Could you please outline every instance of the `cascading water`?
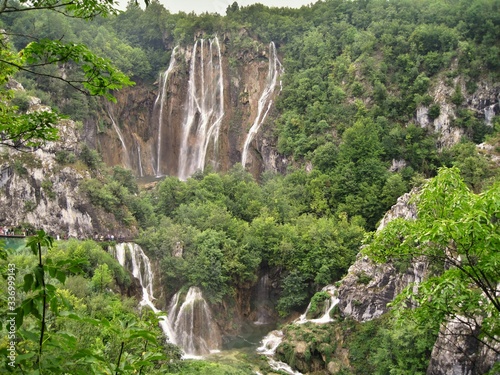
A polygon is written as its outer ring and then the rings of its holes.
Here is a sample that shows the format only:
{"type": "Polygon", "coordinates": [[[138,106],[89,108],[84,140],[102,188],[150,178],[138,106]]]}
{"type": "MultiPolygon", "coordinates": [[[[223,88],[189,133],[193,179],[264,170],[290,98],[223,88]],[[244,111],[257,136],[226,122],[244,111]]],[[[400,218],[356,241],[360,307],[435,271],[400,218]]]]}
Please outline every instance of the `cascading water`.
{"type": "MultiPolygon", "coordinates": [[[[140,246],[134,243],[120,243],[115,246],[115,256],[122,267],[130,270],[134,277],[138,279],[142,288],[142,299],[140,303],[141,306],[147,305],[149,307],[156,313],[161,312],[154,305],[152,301],[155,299],[153,295],[153,274],[150,261],[140,246]],[[131,269],[129,268],[130,264],[127,264],[127,251],[130,255],[131,261],[131,269]]],[[[162,330],[170,342],[172,342],[173,333],[168,321],[167,317],[163,315],[164,316],[159,316],[159,323],[162,330]]]]}
{"type": "Polygon", "coordinates": [[[336,297],[336,292],[337,288],[332,285],[328,285],[323,288],[321,292],[327,292],[330,296],[329,300],[325,301],[323,314],[319,318],[313,319],[306,319],[311,307],[311,303],[310,302],[304,314],[301,315],[294,323],[302,324],[309,322],[321,324],[322,323],[328,323],[334,320],[329,316],[334,307],[338,304],[339,300],[337,296],[336,297]]]}
{"type": "Polygon", "coordinates": [[[203,298],[201,290],[197,287],[190,287],[185,298],[181,303],[181,292],[176,293],[172,299],[168,313],[168,321],[171,328],[172,326],[172,342],[182,348],[186,357],[196,357],[209,354],[218,351],[221,345],[221,338],[219,330],[212,318],[211,312],[207,303],[203,298]]]}
{"type": "MultiPolygon", "coordinates": [[[[280,370],[292,375],[301,375],[301,373],[292,369],[288,364],[275,360],[274,357],[276,350],[282,341],[284,336],[282,331],[275,330],[270,332],[261,342],[262,344],[256,351],[267,356],[271,368],[275,370],[280,370]]],[[[311,303],[307,306],[306,312],[299,317],[293,324],[313,323],[318,324],[322,324],[332,322],[333,320],[330,316],[332,309],[338,304],[339,300],[336,294],[337,288],[331,284],[322,289],[323,292],[327,292],[330,296],[329,301],[326,301],[322,317],[315,319],[307,319],[307,315],[311,307],[311,303]]]]}
{"type": "Polygon", "coordinates": [[[268,274],[264,274],[259,280],[257,287],[256,300],[257,319],[253,324],[260,325],[264,325],[268,324],[272,322],[272,320],[270,312],[273,308],[271,303],[270,292],[271,288],[269,276],[268,274]]]}
{"type": "Polygon", "coordinates": [[[262,345],[258,348],[257,347],[257,352],[267,356],[268,360],[270,366],[273,370],[286,372],[287,374],[294,375],[303,375],[299,372],[294,370],[287,364],[283,362],[275,360],[273,357],[278,347],[283,339],[283,332],[279,330],[274,330],[264,337],[262,341],[262,345]]]}
{"type": "Polygon", "coordinates": [[[221,124],[224,114],[224,91],[221,53],[218,37],[208,40],[209,46],[206,48],[204,39],[198,40],[194,44],[191,58],[188,87],[188,94],[185,105],[185,114],[182,126],[182,135],[178,171],[178,177],[184,180],[198,170],[203,170],[209,145],[212,141],[215,154],[221,124]]]}
{"type": "Polygon", "coordinates": [[[158,108],[157,107],[159,103],[158,126],[157,149],[156,172],[156,176],[159,177],[161,176],[161,156],[162,134],[163,122],[164,106],[167,100],[166,89],[169,75],[174,68],[176,62],[175,57],[176,52],[178,47],[176,46],[173,50],[171,56],[169,65],[166,71],[160,75],[160,89],[157,97],[154,104],[154,108],[158,108]]]}
{"type": "Polygon", "coordinates": [[[271,42],[269,46],[269,63],[267,81],[266,86],[258,102],[257,115],[247,135],[243,148],[241,164],[245,167],[248,157],[248,150],[250,145],[265,119],[270,109],[273,102],[271,96],[275,89],[278,77],[282,72],[282,66],[277,57],[276,48],[274,42],[271,42]]]}
{"type": "Polygon", "coordinates": [[[124,162],[126,167],[130,169],[131,169],[130,159],[128,150],[122,133],[120,129],[116,123],[112,114],[111,110],[108,109],[108,115],[111,119],[112,125],[117,134],[120,141],[122,145],[124,157],[124,162]]]}

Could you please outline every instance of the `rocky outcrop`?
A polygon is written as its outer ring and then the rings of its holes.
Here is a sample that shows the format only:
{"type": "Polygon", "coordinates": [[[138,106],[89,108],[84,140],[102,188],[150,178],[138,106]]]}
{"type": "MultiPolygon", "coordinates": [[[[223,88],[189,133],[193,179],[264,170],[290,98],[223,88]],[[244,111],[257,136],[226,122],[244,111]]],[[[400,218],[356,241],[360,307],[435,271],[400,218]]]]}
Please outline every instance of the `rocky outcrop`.
{"type": "Polygon", "coordinates": [[[430,362],[426,375],[479,375],[487,373],[491,369],[492,364],[500,362],[500,346],[498,342],[493,344],[492,347],[486,345],[476,339],[480,332],[480,327],[475,320],[457,317],[445,325],[441,330],[433,349],[430,362]]]}
{"type": "MultiPolygon", "coordinates": [[[[56,142],[49,142],[43,147],[33,152],[27,151],[20,152],[9,149],[2,149],[1,160],[2,170],[11,171],[7,178],[3,179],[0,189],[0,210],[3,214],[0,220],[0,225],[10,227],[30,227],[34,229],[41,229],[55,236],[66,237],[91,238],[96,234],[106,234],[113,228],[114,234],[126,237],[130,236],[130,231],[126,229],[122,230],[112,214],[108,213],[92,205],[86,196],[80,191],[79,186],[82,181],[90,177],[89,172],[81,165],[62,165],[56,159],[57,153],[65,153],[74,155],[79,152],[80,138],[78,126],[71,120],[62,120],[58,126],[60,139],[56,142]]],[[[40,110],[41,105],[38,101],[34,101],[31,109],[40,110]]]]}
{"type": "Polygon", "coordinates": [[[431,118],[429,114],[430,107],[422,105],[417,108],[415,116],[415,123],[422,127],[431,129],[438,134],[438,146],[441,148],[446,148],[458,143],[464,134],[464,129],[455,126],[453,122],[457,119],[459,108],[466,109],[472,111],[477,119],[481,120],[488,126],[492,126],[492,120],[494,116],[500,113],[500,84],[484,80],[477,82],[478,85],[474,93],[468,93],[464,80],[460,77],[456,77],[451,84],[443,80],[438,81],[430,91],[430,95],[434,100],[434,105],[438,105],[439,113],[437,117],[431,118]],[[455,104],[452,103],[452,97],[455,96],[458,89],[463,98],[462,103],[455,99],[455,104]]]}
{"type": "Polygon", "coordinates": [[[342,281],[338,291],[339,303],[338,305],[341,312],[344,316],[348,316],[359,322],[375,319],[388,311],[387,304],[391,302],[399,293],[411,283],[417,283],[421,281],[428,271],[428,264],[425,260],[415,261],[409,264],[378,264],[367,258],[369,257],[359,254],[355,262],[350,268],[347,275],[342,281]]]}
{"type": "MultiPolygon", "coordinates": [[[[388,311],[387,305],[406,287],[411,283],[419,283],[428,272],[428,263],[423,259],[415,260],[407,264],[403,263],[396,264],[392,263],[382,264],[376,263],[360,252],[354,264],[349,268],[348,273],[342,280],[338,290],[339,302],[339,308],[342,314],[358,321],[368,321],[380,316],[388,311]]],[[[399,217],[408,220],[415,219],[417,214],[416,206],[411,200],[417,193],[416,189],[398,198],[397,202],[383,217],[377,230],[381,230],[391,221],[399,217]]]]}

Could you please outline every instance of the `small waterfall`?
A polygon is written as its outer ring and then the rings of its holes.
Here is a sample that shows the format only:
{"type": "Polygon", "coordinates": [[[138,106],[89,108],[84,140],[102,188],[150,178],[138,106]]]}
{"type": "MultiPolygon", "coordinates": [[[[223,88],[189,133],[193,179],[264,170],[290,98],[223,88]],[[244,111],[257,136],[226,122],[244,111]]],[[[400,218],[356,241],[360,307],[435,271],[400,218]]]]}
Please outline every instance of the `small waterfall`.
{"type": "Polygon", "coordinates": [[[303,375],[299,372],[294,370],[287,364],[283,362],[275,360],[273,357],[278,347],[283,339],[283,332],[280,330],[275,330],[270,332],[267,336],[265,336],[261,342],[262,344],[258,349],[257,347],[257,352],[267,356],[269,365],[273,370],[286,372],[287,374],[294,375],[303,375]]]}
{"type": "Polygon", "coordinates": [[[130,169],[131,169],[130,159],[128,150],[125,143],[123,135],[120,129],[116,123],[112,114],[111,110],[108,109],[108,115],[111,120],[113,128],[114,128],[122,145],[124,156],[124,162],[126,167],[130,169]]]}
{"type": "Polygon", "coordinates": [[[332,322],[334,320],[330,317],[330,313],[334,307],[338,304],[339,300],[337,296],[336,297],[336,292],[337,288],[332,285],[328,285],[321,290],[330,294],[330,300],[325,302],[324,310],[322,316],[318,318],[314,319],[307,319],[308,314],[311,306],[310,302],[304,314],[303,314],[293,323],[301,324],[309,322],[315,323],[319,324],[332,322]]]}
{"type": "Polygon", "coordinates": [[[270,304],[270,282],[269,275],[265,273],[259,280],[257,287],[256,299],[257,309],[257,319],[253,324],[260,325],[270,324],[272,320],[269,312],[271,311],[272,307],[270,304]]]}
{"type": "Polygon", "coordinates": [[[157,149],[156,172],[156,176],[159,177],[161,176],[161,152],[162,136],[163,118],[164,106],[167,99],[166,90],[168,78],[175,65],[175,55],[178,47],[176,46],[173,50],[171,56],[169,65],[166,71],[160,75],[160,89],[157,97],[154,104],[154,108],[156,108],[159,102],[158,129],[157,149]]]}
{"type": "Polygon", "coordinates": [[[178,171],[178,177],[184,180],[198,170],[204,170],[206,156],[209,144],[213,142],[214,153],[216,153],[220,127],[224,114],[224,100],[222,62],[219,40],[216,38],[208,40],[208,49],[206,48],[204,39],[197,40],[193,47],[190,66],[188,89],[188,94],[185,105],[185,114],[182,126],[182,135],[178,171]]]}
{"type": "Polygon", "coordinates": [[[140,175],[140,177],[142,177],[144,176],[143,171],[141,157],[141,150],[140,145],[137,146],[138,158],[138,164],[140,175]]]}
{"type": "Polygon", "coordinates": [[[486,125],[491,127],[492,125],[493,127],[493,119],[495,115],[495,106],[498,104],[496,103],[494,104],[493,104],[484,108],[483,110],[485,118],[486,125]]]}
{"type": "MultiPolygon", "coordinates": [[[[115,256],[122,267],[131,271],[134,277],[138,279],[142,288],[142,299],[140,303],[141,306],[147,305],[149,307],[156,313],[161,312],[153,304],[154,297],[153,294],[153,274],[150,261],[140,246],[134,243],[120,243],[115,246],[115,256]],[[127,264],[127,251],[130,255],[131,261],[131,269],[129,268],[130,264],[127,264]]],[[[173,342],[172,337],[172,329],[171,329],[166,316],[160,316],[159,324],[163,332],[170,342],[173,342]]]]}
{"type": "Polygon", "coordinates": [[[221,337],[217,326],[213,320],[211,314],[208,304],[203,298],[201,290],[197,287],[191,287],[181,304],[180,292],[176,293],[172,299],[168,313],[168,321],[171,328],[172,326],[172,342],[182,348],[185,353],[185,357],[196,357],[209,354],[219,350],[221,343],[221,337]]]}
{"type": "MultiPolygon", "coordinates": [[[[276,350],[282,341],[284,336],[282,331],[275,330],[270,332],[262,341],[262,345],[256,351],[267,356],[271,368],[275,370],[280,370],[292,375],[301,375],[301,373],[292,369],[288,364],[275,360],[274,357],[276,350]]],[[[332,322],[333,320],[330,316],[332,309],[338,304],[339,300],[336,294],[337,288],[332,285],[328,285],[321,290],[330,294],[330,300],[326,301],[322,317],[315,319],[307,319],[307,315],[310,309],[311,304],[308,305],[306,312],[299,317],[293,324],[301,324],[309,322],[311,323],[322,324],[332,322]]]]}
{"type": "Polygon", "coordinates": [[[145,176],[144,175],[143,169],[141,156],[140,137],[135,133],[133,133],[133,135],[135,139],[137,147],[138,160],[138,164],[137,164],[139,172],[139,176],[141,177],[145,176]]]}
{"type": "MultiPolygon", "coordinates": [[[[271,96],[275,89],[278,77],[282,72],[282,67],[277,57],[276,48],[274,42],[271,42],[269,46],[269,63],[267,81],[266,86],[258,102],[257,115],[247,135],[243,148],[241,165],[246,166],[248,155],[248,150],[250,145],[265,119],[270,109],[273,102],[271,96]]],[[[281,81],[280,83],[280,89],[281,87],[281,81]]]]}

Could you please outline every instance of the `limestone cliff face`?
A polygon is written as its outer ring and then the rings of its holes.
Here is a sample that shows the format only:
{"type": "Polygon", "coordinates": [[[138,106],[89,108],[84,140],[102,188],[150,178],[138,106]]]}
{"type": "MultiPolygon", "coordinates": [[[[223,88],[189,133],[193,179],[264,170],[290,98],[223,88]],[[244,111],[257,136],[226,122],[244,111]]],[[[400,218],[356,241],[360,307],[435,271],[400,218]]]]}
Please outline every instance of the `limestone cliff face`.
{"type": "Polygon", "coordinates": [[[458,106],[452,103],[452,98],[456,93],[457,88],[462,96],[462,102],[460,107],[471,111],[477,119],[484,121],[485,125],[492,127],[492,121],[494,116],[500,113],[500,83],[487,80],[481,80],[477,82],[477,88],[473,93],[469,93],[463,79],[459,76],[447,84],[444,80],[437,81],[429,92],[435,103],[439,108],[439,115],[434,118],[429,115],[429,107],[421,105],[417,108],[415,116],[415,123],[422,127],[431,129],[438,134],[438,144],[439,148],[447,148],[459,142],[464,133],[464,129],[453,125],[458,116],[458,106]]]}
{"type": "MultiPolygon", "coordinates": [[[[378,264],[360,253],[355,262],[349,269],[348,273],[342,281],[338,291],[339,295],[339,308],[343,315],[351,317],[358,321],[368,321],[380,316],[388,311],[387,304],[393,300],[409,283],[420,282],[427,273],[428,265],[425,259],[419,259],[408,265],[378,264]]],[[[399,197],[397,202],[384,216],[380,223],[378,230],[382,229],[392,220],[396,218],[403,218],[409,220],[415,219],[417,214],[415,205],[410,200],[416,194],[416,190],[399,197]]]]}
{"type": "MultiPolygon", "coordinates": [[[[90,177],[84,167],[77,168],[77,165],[61,165],[56,160],[56,152],[78,153],[81,142],[80,131],[74,121],[64,120],[59,125],[60,141],[51,142],[34,152],[22,152],[5,149],[1,150],[0,162],[2,169],[10,171],[5,176],[0,187],[0,222],[0,226],[16,227],[22,225],[44,230],[53,235],[83,238],[91,238],[96,233],[105,235],[110,231],[119,227],[112,214],[107,213],[91,204],[86,196],[80,192],[79,185],[82,180],[90,177]]],[[[115,235],[130,236],[129,230],[125,229],[122,234],[114,230],[115,235]]],[[[38,101],[34,101],[31,109],[40,110],[38,101]]]]}
{"type": "Polygon", "coordinates": [[[274,116],[274,101],[280,90],[282,69],[275,46],[256,43],[252,50],[232,52],[227,46],[229,36],[219,39],[198,39],[193,46],[173,48],[170,64],[154,85],[139,83],[133,88],[128,88],[117,93],[117,104],[105,104],[98,120],[86,121],[86,138],[102,153],[105,162],[109,165],[120,165],[132,169],[137,176],[150,176],[173,175],[186,178],[197,170],[210,166],[215,170],[226,171],[234,164],[242,161],[242,155],[247,148],[246,167],[256,175],[264,169],[282,170],[287,162],[276,153],[272,137],[263,136],[266,123],[271,123],[274,116]]]}
{"type": "Polygon", "coordinates": [[[442,328],[433,349],[429,366],[427,370],[427,375],[479,375],[487,373],[491,368],[494,363],[500,362],[500,344],[493,345],[494,349],[485,345],[474,338],[481,331],[477,321],[460,317],[457,317],[442,328]]]}

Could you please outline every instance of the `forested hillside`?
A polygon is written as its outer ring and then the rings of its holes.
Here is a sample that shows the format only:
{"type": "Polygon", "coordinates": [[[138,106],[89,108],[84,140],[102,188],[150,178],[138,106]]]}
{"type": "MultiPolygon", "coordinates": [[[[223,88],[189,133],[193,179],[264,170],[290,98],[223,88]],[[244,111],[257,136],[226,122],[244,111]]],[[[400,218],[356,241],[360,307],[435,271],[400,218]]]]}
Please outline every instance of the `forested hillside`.
{"type": "MultiPolygon", "coordinates": [[[[200,288],[225,339],[235,337],[264,314],[271,324],[290,322],[305,310],[312,296],[315,305],[329,298],[321,288],[341,282],[365,245],[402,275],[411,270],[416,240],[403,255],[381,257],[372,241],[381,219],[404,193],[420,191],[426,182],[454,166],[452,178],[471,202],[498,191],[500,152],[500,0],[444,1],[325,0],[299,9],[230,5],[225,15],[170,13],[156,0],[143,9],[132,0],[125,11],[88,17],[45,9],[21,12],[26,2],[6,1],[0,9],[0,81],[9,83],[0,92],[1,168],[9,173],[0,186],[1,225],[34,231],[41,228],[54,235],[113,239],[108,243],[65,241],[54,245],[39,232],[48,249],[42,261],[42,251],[2,253],[1,265],[18,264],[17,284],[24,289],[17,297],[27,318],[17,347],[22,369],[38,372],[42,363],[50,373],[145,373],[196,373],[212,365],[177,362],[179,353],[159,340],[158,320],[142,316],[131,307],[137,300],[121,299],[120,293],[139,298],[141,286],[104,251],[117,255],[114,238],[134,240],[154,263],[156,306],[166,311],[173,296],[185,296],[192,286],[200,288]],[[203,91],[201,97],[219,97],[217,126],[203,146],[206,156],[196,172],[182,173],[162,159],[191,151],[193,134],[203,130],[188,128],[182,144],[171,143],[188,126],[161,130],[185,113],[190,120],[204,117],[204,105],[195,95],[195,80],[213,81],[218,91],[203,91]],[[44,112],[39,137],[52,142],[23,143],[23,130],[13,142],[7,137],[13,119],[44,112]],[[52,42],[79,46],[77,58],[65,56],[52,42]],[[94,340],[79,339],[79,331],[92,333],[105,325],[94,340]],[[46,325],[50,340],[38,345],[36,336],[46,325]],[[51,123],[58,114],[73,119],[55,128],[51,123]],[[43,267],[53,286],[46,288],[39,275],[43,267]],[[89,261],[73,269],[70,260],[84,257],[89,261]],[[62,356],[57,354],[59,338],[68,343],[62,356]],[[264,283],[267,297],[264,308],[258,301],[264,283]],[[57,371],[66,353],[73,361],[57,371]],[[101,75],[106,82],[86,85],[101,75]],[[53,305],[41,296],[49,290],[53,305]],[[53,143],[58,127],[61,141],[53,143]],[[111,61],[95,58],[86,49],[111,61]],[[164,117],[163,106],[172,108],[164,117]],[[45,323],[45,307],[51,311],[45,323]],[[200,109],[189,113],[189,105],[200,109]]],[[[355,374],[424,374],[444,315],[418,327],[398,325],[395,316],[386,314],[374,322],[360,324],[339,310],[332,311],[338,325],[287,327],[287,342],[281,347],[280,358],[304,372],[355,374]],[[301,342],[315,342],[306,354],[297,352],[301,342]]],[[[492,204],[478,228],[488,228],[488,259],[497,265],[498,209],[492,204]]],[[[489,338],[498,336],[497,309],[491,308],[486,319],[489,338]]],[[[228,373],[271,371],[267,365],[253,363],[228,373]]],[[[445,276],[446,265],[431,256],[433,277],[445,276]]],[[[485,267],[488,286],[499,284],[498,272],[485,267]]],[[[359,288],[370,284],[372,276],[358,274],[359,288]]],[[[384,244],[386,250],[405,238],[394,236],[384,244]]],[[[226,371],[225,365],[213,365],[212,373],[226,371]]],[[[457,203],[457,211],[467,217],[467,208],[457,203]]],[[[433,207],[426,205],[419,214],[424,217],[433,207]]],[[[0,341],[0,350],[7,352],[7,341],[0,341]]],[[[497,303],[498,296],[480,303],[497,303]]],[[[464,235],[474,236],[474,227],[464,235]]]]}

